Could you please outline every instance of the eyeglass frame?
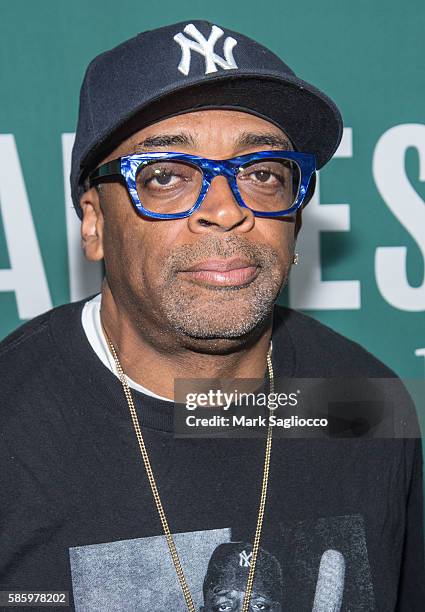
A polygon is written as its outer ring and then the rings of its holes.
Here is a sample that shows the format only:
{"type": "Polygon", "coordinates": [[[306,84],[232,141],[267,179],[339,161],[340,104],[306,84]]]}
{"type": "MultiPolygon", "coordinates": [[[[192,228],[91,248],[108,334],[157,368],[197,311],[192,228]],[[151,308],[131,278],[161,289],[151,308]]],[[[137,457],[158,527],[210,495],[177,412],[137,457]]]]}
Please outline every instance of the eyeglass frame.
{"type": "Polygon", "coordinates": [[[119,179],[126,186],[133,204],[138,213],[151,218],[165,220],[187,218],[199,209],[208,191],[212,181],[217,176],[225,176],[233,195],[240,206],[251,210],[254,216],[273,218],[287,216],[300,209],[305,199],[312,178],[316,170],[316,162],[314,154],[283,150],[269,150],[247,154],[224,160],[214,160],[194,155],[176,152],[155,152],[127,155],[110,161],[103,164],[89,174],[89,186],[102,182],[107,182],[111,179],[119,179]],[[137,194],[136,177],[139,169],[157,160],[169,160],[185,162],[200,169],[202,173],[202,186],[196,201],[189,210],[176,213],[159,213],[145,209],[137,194]],[[300,183],[295,202],[290,208],[279,211],[259,211],[251,209],[243,200],[237,185],[237,174],[240,167],[252,161],[272,158],[283,159],[296,162],[300,170],[300,183]]]}

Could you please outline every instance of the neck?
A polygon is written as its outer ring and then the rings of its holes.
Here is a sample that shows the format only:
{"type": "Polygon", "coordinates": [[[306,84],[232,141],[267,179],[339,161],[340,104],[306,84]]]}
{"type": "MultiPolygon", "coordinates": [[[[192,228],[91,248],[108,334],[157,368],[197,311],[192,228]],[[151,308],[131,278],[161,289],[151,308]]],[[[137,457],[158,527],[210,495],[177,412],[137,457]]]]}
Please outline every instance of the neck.
{"type": "Polygon", "coordinates": [[[136,323],[124,306],[118,305],[108,285],[104,283],[102,290],[101,320],[104,330],[115,348],[124,372],[128,377],[159,395],[174,400],[174,381],[178,378],[242,378],[263,379],[266,373],[266,359],[270,344],[272,328],[272,318],[260,329],[255,331],[249,338],[227,340],[203,340],[180,338],[159,328],[153,329],[148,316],[141,326],[136,323]]]}

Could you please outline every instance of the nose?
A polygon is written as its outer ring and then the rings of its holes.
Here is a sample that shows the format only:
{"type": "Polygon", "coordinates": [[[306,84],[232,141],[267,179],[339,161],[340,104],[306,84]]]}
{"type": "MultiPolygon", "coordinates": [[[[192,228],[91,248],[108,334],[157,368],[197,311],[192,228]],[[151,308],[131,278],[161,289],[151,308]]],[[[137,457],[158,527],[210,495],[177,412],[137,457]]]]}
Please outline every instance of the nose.
{"type": "Polygon", "coordinates": [[[189,230],[198,233],[212,232],[210,231],[223,232],[233,231],[236,233],[244,233],[250,231],[254,225],[255,221],[255,217],[253,213],[250,209],[240,206],[236,200],[225,176],[218,176],[213,179],[205,197],[199,209],[192,214],[188,219],[189,230]]]}

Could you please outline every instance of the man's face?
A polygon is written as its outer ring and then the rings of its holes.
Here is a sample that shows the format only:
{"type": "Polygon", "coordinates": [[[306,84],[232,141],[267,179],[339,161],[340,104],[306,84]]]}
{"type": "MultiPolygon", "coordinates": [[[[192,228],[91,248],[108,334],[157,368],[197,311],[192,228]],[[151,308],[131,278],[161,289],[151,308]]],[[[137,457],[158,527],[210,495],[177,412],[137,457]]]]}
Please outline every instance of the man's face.
{"type": "MultiPolygon", "coordinates": [[[[214,592],[208,591],[205,599],[205,603],[200,612],[242,612],[245,592],[229,588],[220,588],[214,588],[214,592]]],[[[281,612],[281,605],[266,595],[254,592],[251,597],[250,602],[249,612],[281,612]]]]}
{"type": "MultiPolygon", "coordinates": [[[[204,339],[208,346],[218,348],[248,337],[270,317],[274,303],[289,273],[294,248],[295,218],[267,219],[256,217],[248,208],[239,207],[224,176],[215,177],[200,208],[191,217],[175,220],[154,220],[137,215],[126,189],[120,182],[100,185],[97,223],[105,264],[107,281],[116,302],[126,309],[135,325],[175,339],[187,346],[204,339]]],[[[243,112],[226,110],[207,110],[188,113],[161,121],[137,132],[119,146],[104,162],[128,154],[158,151],[175,151],[216,159],[225,159],[256,151],[291,148],[288,139],[280,129],[267,121],[243,112]]]]}

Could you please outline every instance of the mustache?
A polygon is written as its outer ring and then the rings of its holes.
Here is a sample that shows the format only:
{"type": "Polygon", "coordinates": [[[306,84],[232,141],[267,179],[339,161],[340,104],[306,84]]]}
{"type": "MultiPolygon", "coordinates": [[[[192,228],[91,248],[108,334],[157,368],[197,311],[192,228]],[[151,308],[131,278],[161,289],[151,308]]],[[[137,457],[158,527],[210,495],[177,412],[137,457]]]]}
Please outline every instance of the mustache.
{"type": "Polygon", "coordinates": [[[182,245],[174,249],[166,259],[166,268],[172,272],[177,272],[194,264],[201,260],[219,258],[229,258],[235,256],[239,256],[247,258],[254,264],[263,267],[274,265],[278,260],[278,255],[276,251],[267,244],[254,244],[242,236],[229,235],[224,237],[212,234],[199,239],[194,245],[182,245]]]}

